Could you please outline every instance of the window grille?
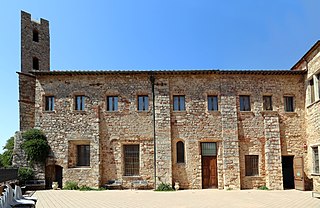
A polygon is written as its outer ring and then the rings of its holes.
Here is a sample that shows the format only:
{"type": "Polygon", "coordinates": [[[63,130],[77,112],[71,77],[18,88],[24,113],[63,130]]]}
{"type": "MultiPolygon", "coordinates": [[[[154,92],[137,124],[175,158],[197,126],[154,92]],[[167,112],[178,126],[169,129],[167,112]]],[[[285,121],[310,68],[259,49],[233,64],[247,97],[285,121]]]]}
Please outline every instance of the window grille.
{"type": "Polygon", "coordinates": [[[139,174],[139,170],[140,166],[139,161],[139,145],[124,145],[124,175],[127,176],[138,176],[139,174]]]}
{"type": "Polygon", "coordinates": [[[313,153],[314,168],[313,169],[314,173],[320,173],[319,170],[319,157],[318,146],[316,147],[312,147],[313,153]]]}
{"type": "Polygon", "coordinates": [[[202,156],[216,156],[217,154],[216,143],[214,142],[205,142],[201,143],[201,152],[202,156]]]}
{"type": "Polygon", "coordinates": [[[90,166],[90,146],[88,145],[77,145],[77,166],[90,166]]]}
{"type": "Polygon", "coordinates": [[[259,175],[258,160],[258,155],[246,155],[245,158],[245,172],[246,176],[257,176],[259,175]]]}

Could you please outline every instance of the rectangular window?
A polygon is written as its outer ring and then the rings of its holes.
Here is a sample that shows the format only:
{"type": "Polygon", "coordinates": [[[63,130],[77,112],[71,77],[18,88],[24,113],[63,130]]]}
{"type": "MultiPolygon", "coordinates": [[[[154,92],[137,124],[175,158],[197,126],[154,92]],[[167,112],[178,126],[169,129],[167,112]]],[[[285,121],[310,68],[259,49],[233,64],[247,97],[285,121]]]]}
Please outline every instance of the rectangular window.
{"type": "Polygon", "coordinates": [[[77,166],[90,166],[90,145],[77,145],[77,166]]]}
{"type": "Polygon", "coordinates": [[[173,96],[174,103],[173,106],[173,110],[176,111],[185,111],[185,96],[173,96]]]}
{"type": "Polygon", "coordinates": [[[118,111],[118,96],[108,96],[107,99],[107,111],[113,112],[114,111],[118,111]]]}
{"type": "Polygon", "coordinates": [[[138,96],[138,111],[148,111],[149,104],[148,97],[149,96],[138,96]]]}
{"type": "Polygon", "coordinates": [[[319,155],[318,146],[316,147],[312,147],[313,155],[313,167],[314,165],[313,169],[313,172],[318,174],[320,173],[319,170],[319,155]]]}
{"type": "Polygon", "coordinates": [[[271,111],[273,110],[272,105],[272,96],[263,96],[263,110],[266,111],[271,111]]]}
{"type": "Polygon", "coordinates": [[[250,102],[250,96],[245,95],[241,95],[239,96],[240,102],[240,111],[251,111],[250,102]]]}
{"type": "Polygon", "coordinates": [[[45,96],[45,111],[54,111],[54,96],[45,96]]]}
{"type": "Polygon", "coordinates": [[[207,97],[208,105],[208,111],[218,111],[218,96],[209,96],[207,97]]]}
{"type": "Polygon", "coordinates": [[[259,175],[258,160],[258,155],[245,155],[245,172],[246,176],[257,176],[259,175]]]}
{"type": "Polygon", "coordinates": [[[217,154],[216,143],[214,142],[205,142],[201,143],[201,155],[204,156],[216,156],[217,154]]]}
{"type": "Polygon", "coordinates": [[[309,82],[309,86],[310,92],[309,90],[310,94],[310,101],[312,104],[315,100],[315,95],[314,86],[314,82],[312,78],[309,82]]]}
{"type": "Polygon", "coordinates": [[[75,110],[82,111],[84,111],[85,107],[85,96],[83,95],[77,95],[79,96],[75,96],[75,110]]]}
{"type": "Polygon", "coordinates": [[[293,97],[291,96],[285,96],[284,99],[284,110],[287,112],[294,112],[294,110],[293,97]]]}
{"type": "Polygon", "coordinates": [[[139,174],[139,167],[140,169],[139,160],[139,145],[124,145],[124,175],[127,176],[138,176],[139,174]]]}

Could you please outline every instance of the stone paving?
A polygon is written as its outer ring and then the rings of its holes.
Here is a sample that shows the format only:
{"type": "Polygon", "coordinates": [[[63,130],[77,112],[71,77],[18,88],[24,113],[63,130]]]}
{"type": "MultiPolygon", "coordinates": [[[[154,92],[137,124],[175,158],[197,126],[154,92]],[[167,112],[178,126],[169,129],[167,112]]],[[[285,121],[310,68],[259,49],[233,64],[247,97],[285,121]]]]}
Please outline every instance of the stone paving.
{"type": "Polygon", "coordinates": [[[194,208],[192,207],[201,208],[217,207],[222,208],[261,208],[265,207],[280,208],[320,208],[320,199],[316,198],[312,198],[310,191],[298,191],[294,190],[278,191],[246,190],[237,191],[235,190],[228,191],[227,190],[183,190],[176,192],[156,192],[148,190],[117,190],[95,191],[80,191],[58,190],[50,190],[38,191],[34,194],[38,199],[37,208],[68,208],[97,207],[120,208],[134,208],[138,207],[149,208],[194,208]]]}

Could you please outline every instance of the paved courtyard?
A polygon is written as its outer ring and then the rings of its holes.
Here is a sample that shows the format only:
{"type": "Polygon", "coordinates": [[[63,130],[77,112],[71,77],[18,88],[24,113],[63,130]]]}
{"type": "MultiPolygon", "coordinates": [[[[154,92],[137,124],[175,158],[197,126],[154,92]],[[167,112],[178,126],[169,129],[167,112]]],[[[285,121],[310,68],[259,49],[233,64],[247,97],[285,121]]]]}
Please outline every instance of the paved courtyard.
{"type": "Polygon", "coordinates": [[[34,196],[38,198],[37,208],[78,208],[97,207],[120,208],[134,208],[138,207],[149,208],[202,208],[206,207],[231,208],[261,208],[265,207],[278,208],[320,208],[320,199],[312,198],[310,190],[306,192],[293,190],[279,191],[245,190],[238,191],[208,190],[183,190],[176,192],[156,192],[148,190],[147,191],[125,190],[88,191],[48,190],[34,192],[34,196]]]}

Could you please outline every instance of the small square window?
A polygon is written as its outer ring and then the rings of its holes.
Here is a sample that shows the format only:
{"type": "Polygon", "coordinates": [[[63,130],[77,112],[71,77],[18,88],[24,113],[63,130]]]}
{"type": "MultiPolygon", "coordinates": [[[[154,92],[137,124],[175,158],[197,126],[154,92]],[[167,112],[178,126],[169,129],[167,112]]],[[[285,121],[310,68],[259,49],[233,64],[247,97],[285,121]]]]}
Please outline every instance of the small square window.
{"type": "Polygon", "coordinates": [[[209,96],[207,97],[208,105],[208,111],[218,111],[218,96],[209,96]]]}
{"type": "Polygon", "coordinates": [[[45,111],[54,111],[54,96],[45,96],[45,111]]]}
{"type": "Polygon", "coordinates": [[[75,110],[80,111],[84,111],[85,107],[85,96],[83,95],[77,95],[79,96],[75,96],[75,110]]]}
{"type": "Polygon", "coordinates": [[[240,104],[240,111],[251,111],[250,100],[250,96],[246,95],[241,95],[239,96],[240,104]]]}
{"type": "Polygon", "coordinates": [[[284,99],[284,108],[285,112],[294,112],[294,100],[292,96],[285,96],[284,99]]]}
{"type": "Polygon", "coordinates": [[[148,111],[149,103],[148,96],[138,96],[138,111],[148,111]]]}
{"type": "Polygon", "coordinates": [[[185,96],[173,96],[174,103],[173,108],[174,111],[185,111],[185,96]]]}
{"type": "Polygon", "coordinates": [[[111,112],[116,111],[118,111],[118,96],[108,96],[107,99],[107,111],[111,112]]]}
{"type": "Polygon", "coordinates": [[[271,111],[273,110],[272,103],[272,96],[263,96],[263,110],[266,111],[271,111]]]}
{"type": "Polygon", "coordinates": [[[245,172],[246,176],[257,176],[259,175],[259,171],[258,164],[259,164],[258,155],[245,155],[245,172]]]}
{"type": "Polygon", "coordinates": [[[77,166],[90,166],[90,145],[77,145],[77,166]]]}

